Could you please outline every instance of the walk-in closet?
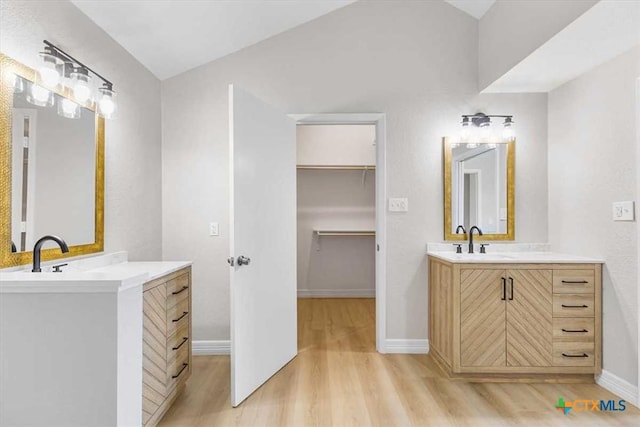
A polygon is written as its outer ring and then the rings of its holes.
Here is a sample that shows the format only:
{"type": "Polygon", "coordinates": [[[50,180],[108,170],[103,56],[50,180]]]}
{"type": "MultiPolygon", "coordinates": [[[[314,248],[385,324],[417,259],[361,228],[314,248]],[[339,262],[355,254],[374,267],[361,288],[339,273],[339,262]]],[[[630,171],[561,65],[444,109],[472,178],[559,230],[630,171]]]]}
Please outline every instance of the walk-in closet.
{"type": "Polygon", "coordinates": [[[375,125],[298,125],[297,130],[297,262],[299,313],[312,321],[313,313],[336,310],[346,313],[361,313],[354,318],[352,327],[365,327],[373,332],[375,328],[375,215],[375,182],[376,164],[375,125]]]}

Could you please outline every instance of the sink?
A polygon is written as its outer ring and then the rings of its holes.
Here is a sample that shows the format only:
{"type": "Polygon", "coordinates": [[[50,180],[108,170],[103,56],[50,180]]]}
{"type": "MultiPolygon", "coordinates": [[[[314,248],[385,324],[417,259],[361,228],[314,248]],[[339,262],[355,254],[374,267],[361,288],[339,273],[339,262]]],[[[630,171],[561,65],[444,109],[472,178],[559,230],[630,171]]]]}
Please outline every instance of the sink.
{"type": "Polygon", "coordinates": [[[473,262],[478,261],[491,261],[510,260],[514,260],[518,257],[511,255],[501,254],[493,253],[495,254],[490,253],[484,254],[478,253],[470,254],[456,254],[455,256],[456,260],[473,262]]]}

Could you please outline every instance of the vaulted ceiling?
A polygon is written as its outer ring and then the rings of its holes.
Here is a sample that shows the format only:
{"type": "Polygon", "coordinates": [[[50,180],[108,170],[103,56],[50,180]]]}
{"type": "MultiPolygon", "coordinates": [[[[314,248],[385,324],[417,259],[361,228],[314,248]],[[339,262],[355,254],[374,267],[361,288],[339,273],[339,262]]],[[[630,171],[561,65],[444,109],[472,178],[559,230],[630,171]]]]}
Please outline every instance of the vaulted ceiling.
{"type": "Polygon", "coordinates": [[[191,0],[137,1],[98,0],[71,0],[76,6],[160,79],[165,79],[229,54],[319,17],[354,2],[354,0],[308,0],[302,1],[280,0],[213,1],[191,0]]]}

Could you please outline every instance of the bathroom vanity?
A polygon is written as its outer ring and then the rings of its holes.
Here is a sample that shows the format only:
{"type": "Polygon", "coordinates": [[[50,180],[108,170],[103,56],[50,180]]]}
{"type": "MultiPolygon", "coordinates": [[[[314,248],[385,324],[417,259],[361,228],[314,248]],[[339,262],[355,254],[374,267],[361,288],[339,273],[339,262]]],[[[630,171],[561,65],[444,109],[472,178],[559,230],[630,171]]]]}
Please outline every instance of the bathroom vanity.
{"type": "Polygon", "coordinates": [[[182,389],[191,372],[191,262],[128,262],[126,253],[115,253],[72,261],[59,273],[33,273],[27,270],[0,273],[0,395],[0,425],[55,425],[76,426],[107,425],[117,426],[156,425],[182,389]]]}
{"type": "Polygon", "coordinates": [[[594,374],[600,373],[602,362],[602,321],[601,310],[602,288],[601,260],[544,252],[529,253],[461,254],[444,251],[429,251],[428,256],[429,278],[429,345],[432,356],[452,378],[483,381],[533,380],[556,381],[594,381],[594,374]]]}

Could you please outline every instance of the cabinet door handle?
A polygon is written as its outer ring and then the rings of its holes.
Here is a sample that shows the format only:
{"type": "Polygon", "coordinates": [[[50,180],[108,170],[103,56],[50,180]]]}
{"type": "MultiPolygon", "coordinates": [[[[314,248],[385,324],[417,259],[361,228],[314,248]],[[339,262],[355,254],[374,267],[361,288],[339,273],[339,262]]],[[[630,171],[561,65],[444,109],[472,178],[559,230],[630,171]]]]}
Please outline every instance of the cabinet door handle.
{"type": "Polygon", "coordinates": [[[502,277],[501,279],[502,283],[502,296],[501,300],[504,301],[506,301],[506,278],[502,277]]]}
{"type": "Polygon", "coordinates": [[[584,305],[569,305],[561,304],[561,307],[564,308],[588,308],[588,306],[583,304],[584,305]]]}
{"type": "Polygon", "coordinates": [[[580,355],[574,355],[563,353],[562,354],[563,357],[572,358],[583,358],[590,357],[585,353],[584,353],[580,355]]]}
{"type": "Polygon", "coordinates": [[[514,279],[511,277],[509,277],[510,285],[510,295],[509,300],[513,300],[514,298],[514,279]]]}
{"type": "Polygon", "coordinates": [[[172,379],[175,379],[179,377],[182,373],[188,366],[188,363],[184,363],[183,362],[182,367],[178,373],[172,376],[172,379]]]}
{"type": "Polygon", "coordinates": [[[561,282],[564,284],[587,284],[590,282],[583,280],[576,281],[566,280],[562,280],[561,282]]]}
{"type": "Polygon", "coordinates": [[[178,291],[176,291],[172,292],[172,295],[176,295],[181,293],[189,288],[188,286],[184,286],[178,291]]]}
{"type": "Polygon", "coordinates": [[[580,330],[576,330],[566,329],[562,328],[561,330],[564,332],[569,333],[585,333],[589,332],[588,330],[584,329],[580,330]]]}
{"type": "Polygon", "coordinates": [[[182,319],[189,314],[189,313],[185,311],[181,316],[176,319],[173,319],[172,322],[178,322],[182,319]]]}
{"type": "Polygon", "coordinates": [[[183,341],[178,345],[177,346],[172,348],[174,351],[179,349],[188,341],[188,337],[183,337],[183,341]]]}

